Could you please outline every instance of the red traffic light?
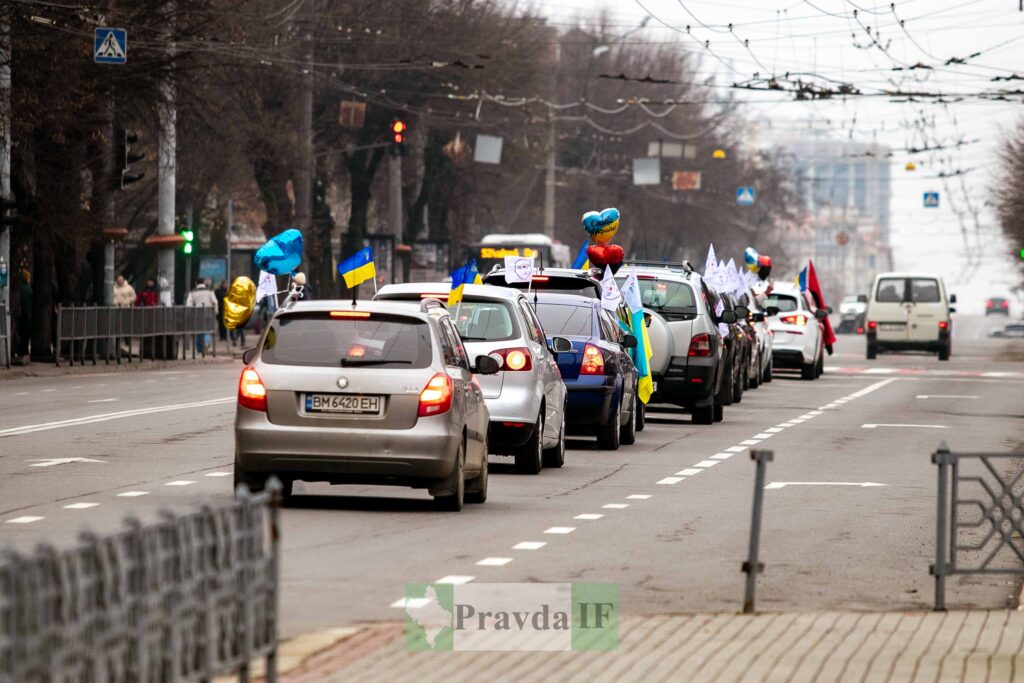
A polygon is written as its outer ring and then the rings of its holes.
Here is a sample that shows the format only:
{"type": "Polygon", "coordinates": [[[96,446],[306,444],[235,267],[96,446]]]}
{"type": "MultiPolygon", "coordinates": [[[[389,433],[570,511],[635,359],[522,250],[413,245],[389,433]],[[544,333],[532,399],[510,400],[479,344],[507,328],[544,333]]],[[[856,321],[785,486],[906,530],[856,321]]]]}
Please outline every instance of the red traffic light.
{"type": "Polygon", "coordinates": [[[396,134],[396,139],[400,137],[402,133],[406,131],[407,127],[405,123],[399,120],[394,122],[391,127],[392,131],[396,134]]]}

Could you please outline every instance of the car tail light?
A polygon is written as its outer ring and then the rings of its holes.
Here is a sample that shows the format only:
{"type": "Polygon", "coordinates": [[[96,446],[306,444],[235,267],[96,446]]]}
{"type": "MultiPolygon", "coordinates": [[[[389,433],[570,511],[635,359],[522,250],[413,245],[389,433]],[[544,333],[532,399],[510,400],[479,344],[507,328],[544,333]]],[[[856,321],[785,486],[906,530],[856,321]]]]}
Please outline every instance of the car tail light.
{"type": "Polygon", "coordinates": [[[354,345],[348,350],[347,357],[354,358],[361,358],[365,357],[366,352],[366,348],[361,345],[354,345]]]}
{"type": "Polygon", "coordinates": [[[263,383],[256,370],[249,368],[245,368],[242,373],[240,378],[238,394],[238,404],[243,407],[253,410],[267,412],[267,391],[263,383]]]}
{"type": "Polygon", "coordinates": [[[418,417],[423,417],[441,414],[449,410],[452,406],[453,388],[451,378],[446,374],[437,372],[429,381],[420,394],[419,398],[418,417]]]}
{"type": "Polygon", "coordinates": [[[590,344],[586,344],[584,348],[581,370],[581,374],[590,375],[603,375],[605,371],[605,364],[603,356],[599,348],[590,344]]]}
{"type": "Polygon", "coordinates": [[[535,275],[531,278],[533,282],[548,282],[550,278],[547,276],[537,275],[535,275]]]}
{"type": "Polygon", "coordinates": [[[949,327],[949,322],[947,321],[938,321],[938,328],[941,330],[947,330],[949,327]]]}
{"type": "Polygon", "coordinates": [[[876,330],[878,326],[878,325],[877,321],[876,321],[870,320],[872,321],[868,321],[867,328],[868,326],[868,330],[876,330]]]}
{"type": "Polygon", "coordinates": [[[436,293],[422,293],[419,295],[420,299],[429,299],[434,298],[443,300],[447,300],[450,294],[449,292],[440,292],[436,293]]]}
{"type": "Polygon", "coordinates": [[[805,326],[808,321],[808,317],[801,314],[794,315],[790,315],[781,317],[781,323],[799,326],[805,326]]]}
{"type": "Polygon", "coordinates": [[[1000,305],[1003,308],[1008,308],[1008,302],[1006,301],[1002,301],[1000,305]]]}
{"type": "Polygon", "coordinates": [[[864,334],[865,330],[863,327],[857,327],[856,332],[859,336],[860,335],[864,334]]]}
{"type": "Polygon", "coordinates": [[[646,275],[640,274],[642,275],[637,275],[637,279],[640,280],[655,280],[657,276],[651,275],[646,275]]]}
{"type": "Polygon", "coordinates": [[[511,348],[493,351],[489,355],[499,363],[499,369],[506,371],[528,371],[532,369],[532,360],[528,349],[524,348],[511,348]]]}
{"type": "Polygon", "coordinates": [[[688,356],[693,357],[706,357],[711,355],[711,344],[710,335],[706,333],[701,333],[693,336],[689,347],[688,356]]]}
{"type": "Polygon", "coordinates": [[[352,319],[367,319],[371,317],[371,313],[367,311],[330,311],[329,315],[331,318],[352,319]]]}

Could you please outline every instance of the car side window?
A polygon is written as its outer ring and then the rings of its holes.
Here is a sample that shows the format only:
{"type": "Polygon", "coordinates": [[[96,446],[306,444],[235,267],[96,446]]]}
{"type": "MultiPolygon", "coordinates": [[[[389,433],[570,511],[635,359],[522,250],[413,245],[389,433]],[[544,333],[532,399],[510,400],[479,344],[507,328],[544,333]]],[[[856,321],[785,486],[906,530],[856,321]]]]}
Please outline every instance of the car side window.
{"type": "Polygon", "coordinates": [[[454,352],[456,362],[451,364],[467,370],[471,368],[469,357],[462,340],[450,317],[443,320],[442,326],[447,336],[454,352]]]}
{"type": "Polygon", "coordinates": [[[438,321],[438,336],[443,358],[446,366],[458,366],[458,357],[451,338],[444,320],[438,321]]]}
{"type": "Polygon", "coordinates": [[[617,342],[621,342],[622,340],[617,323],[615,323],[608,311],[602,309],[600,313],[600,320],[602,328],[602,334],[608,341],[617,342]]]}
{"type": "Polygon", "coordinates": [[[519,305],[523,313],[526,324],[526,331],[531,340],[537,343],[544,344],[544,335],[543,330],[534,312],[528,303],[520,298],[519,305]]]}

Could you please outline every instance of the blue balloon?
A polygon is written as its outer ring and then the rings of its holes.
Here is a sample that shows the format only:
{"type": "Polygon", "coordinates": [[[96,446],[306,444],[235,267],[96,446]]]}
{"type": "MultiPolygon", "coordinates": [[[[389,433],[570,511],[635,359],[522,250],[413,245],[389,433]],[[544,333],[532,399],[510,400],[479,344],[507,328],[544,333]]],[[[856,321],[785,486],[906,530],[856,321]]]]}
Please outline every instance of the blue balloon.
{"type": "Polygon", "coordinates": [[[301,232],[296,229],[288,229],[273,237],[257,250],[253,257],[253,262],[259,269],[275,275],[289,275],[295,271],[301,263],[303,255],[303,238],[301,232]]]}

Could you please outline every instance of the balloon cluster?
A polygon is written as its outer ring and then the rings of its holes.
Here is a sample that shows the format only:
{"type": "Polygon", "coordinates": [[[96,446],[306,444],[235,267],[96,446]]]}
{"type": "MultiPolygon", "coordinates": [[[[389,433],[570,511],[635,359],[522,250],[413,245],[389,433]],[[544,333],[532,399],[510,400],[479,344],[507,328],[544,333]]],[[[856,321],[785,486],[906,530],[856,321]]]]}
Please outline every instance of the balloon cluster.
{"type": "MultiPolygon", "coordinates": [[[[288,229],[271,238],[254,253],[253,262],[260,270],[275,275],[287,275],[297,279],[303,274],[295,272],[303,257],[303,237],[298,229],[288,229]]],[[[257,293],[257,286],[249,277],[239,276],[233,281],[225,298],[223,320],[225,327],[232,330],[244,326],[250,318],[255,308],[257,293]]],[[[302,285],[306,281],[302,276],[302,285]]]]}
{"type": "Polygon", "coordinates": [[[600,212],[592,211],[585,213],[582,218],[583,227],[592,243],[587,248],[587,256],[592,265],[601,267],[608,266],[615,272],[619,269],[625,258],[624,251],[621,246],[610,243],[619,228],[620,222],[620,211],[615,208],[607,208],[600,212]]]}
{"type": "Polygon", "coordinates": [[[770,275],[772,267],[772,260],[770,256],[765,255],[761,255],[752,247],[747,247],[744,252],[744,259],[747,269],[751,272],[756,273],[761,280],[767,280],[770,275]]]}

